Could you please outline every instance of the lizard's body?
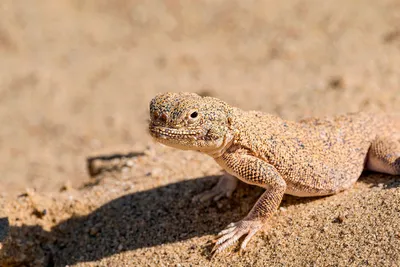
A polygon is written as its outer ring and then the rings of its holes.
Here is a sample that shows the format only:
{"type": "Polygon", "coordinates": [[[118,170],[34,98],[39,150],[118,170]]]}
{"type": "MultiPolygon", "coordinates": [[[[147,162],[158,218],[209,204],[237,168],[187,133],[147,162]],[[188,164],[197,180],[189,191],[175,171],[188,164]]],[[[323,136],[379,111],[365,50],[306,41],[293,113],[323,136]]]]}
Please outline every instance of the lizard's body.
{"type": "MultiPolygon", "coordinates": [[[[245,112],[237,110],[237,120],[234,126],[244,130],[238,133],[237,145],[231,146],[230,151],[243,149],[245,153],[251,154],[274,166],[283,177],[287,184],[286,194],[300,196],[312,196],[333,194],[349,187],[358,179],[365,166],[368,151],[372,143],[380,133],[385,132],[394,136],[393,126],[389,124],[389,117],[360,113],[343,115],[331,118],[315,119],[309,119],[298,122],[288,122],[277,117],[259,112],[245,112]]],[[[220,160],[216,161],[221,164],[220,160]]]]}
{"type": "Polygon", "coordinates": [[[241,221],[231,225],[225,230],[221,232],[215,248],[218,253],[235,242],[242,236],[248,234],[242,244],[243,249],[252,236],[257,232],[276,209],[285,193],[297,196],[314,196],[331,195],[351,187],[365,169],[400,175],[400,116],[357,113],[321,119],[313,118],[295,122],[283,120],[275,116],[254,111],[245,111],[232,107],[216,98],[204,97],[188,93],[167,93],[156,96],[150,104],[151,121],[150,132],[157,141],[181,149],[197,150],[213,157],[216,161],[228,174],[224,175],[214,189],[201,195],[198,199],[218,198],[224,195],[230,195],[236,186],[236,177],[245,182],[266,188],[266,192],[260,198],[248,215],[241,221]]]}

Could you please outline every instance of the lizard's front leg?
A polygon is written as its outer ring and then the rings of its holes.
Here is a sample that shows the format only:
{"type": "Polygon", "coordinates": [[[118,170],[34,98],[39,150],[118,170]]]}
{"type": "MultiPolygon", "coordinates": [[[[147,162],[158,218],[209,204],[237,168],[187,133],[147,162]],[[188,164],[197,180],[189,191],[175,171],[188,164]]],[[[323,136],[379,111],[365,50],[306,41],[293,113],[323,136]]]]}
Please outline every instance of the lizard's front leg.
{"type": "Polygon", "coordinates": [[[260,159],[247,154],[239,153],[226,153],[216,161],[230,173],[247,183],[257,185],[266,188],[266,192],[262,195],[246,217],[237,223],[231,223],[226,229],[219,233],[219,237],[212,252],[218,253],[222,251],[239,240],[240,237],[247,235],[240,247],[244,249],[252,236],[260,230],[267,220],[275,211],[279,206],[286,189],[286,183],[275,167],[260,159]]]}

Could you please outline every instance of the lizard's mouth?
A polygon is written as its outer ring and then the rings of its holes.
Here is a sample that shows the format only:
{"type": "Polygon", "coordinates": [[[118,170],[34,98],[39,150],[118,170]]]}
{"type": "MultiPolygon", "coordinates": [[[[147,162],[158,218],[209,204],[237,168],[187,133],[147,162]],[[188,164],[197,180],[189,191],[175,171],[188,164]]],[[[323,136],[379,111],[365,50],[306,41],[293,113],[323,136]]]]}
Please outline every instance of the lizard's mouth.
{"type": "Polygon", "coordinates": [[[197,140],[197,139],[201,134],[201,130],[195,130],[197,129],[192,130],[186,129],[177,129],[165,127],[150,125],[149,127],[149,131],[152,136],[158,139],[188,139],[197,140]]]}

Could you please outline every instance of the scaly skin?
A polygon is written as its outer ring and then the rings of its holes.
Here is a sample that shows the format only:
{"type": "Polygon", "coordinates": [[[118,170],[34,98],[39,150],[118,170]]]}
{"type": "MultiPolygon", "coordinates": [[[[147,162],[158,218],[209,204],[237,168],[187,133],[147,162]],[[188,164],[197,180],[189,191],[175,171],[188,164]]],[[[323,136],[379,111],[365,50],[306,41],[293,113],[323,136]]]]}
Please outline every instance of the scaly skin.
{"type": "Polygon", "coordinates": [[[265,223],[279,206],[284,194],[299,196],[319,196],[335,194],[352,186],[365,169],[396,175],[400,175],[400,117],[396,115],[381,115],[361,113],[350,114],[328,118],[313,118],[296,122],[282,120],[278,117],[254,111],[247,112],[231,106],[216,98],[204,97],[191,93],[164,93],[156,96],[150,103],[150,113],[151,121],[149,127],[150,134],[160,143],[180,149],[200,151],[209,155],[227,172],[214,189],[194,198],[197,200],[218,199],[223,196],[230,196],[236,186],[237,178],[247,183],[260,186],[267,189],[246,217],[237,223],[231,223],[220,235],[212,252],[219,253],[246,235],[240,247],[244,249],[251,238],[265,223]]]}

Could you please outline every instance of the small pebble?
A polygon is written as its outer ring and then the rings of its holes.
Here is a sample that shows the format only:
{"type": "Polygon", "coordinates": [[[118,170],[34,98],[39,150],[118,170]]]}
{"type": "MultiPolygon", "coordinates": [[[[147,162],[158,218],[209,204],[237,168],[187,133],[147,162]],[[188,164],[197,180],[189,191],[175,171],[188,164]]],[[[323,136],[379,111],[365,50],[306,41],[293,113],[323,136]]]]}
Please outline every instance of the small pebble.
{"type": "Polygon", "coordinates": [[[134,164],[135,163],[131,160],[127,160],[126,163],[126,164],[128,167],[132,167],[134,164]]]}

